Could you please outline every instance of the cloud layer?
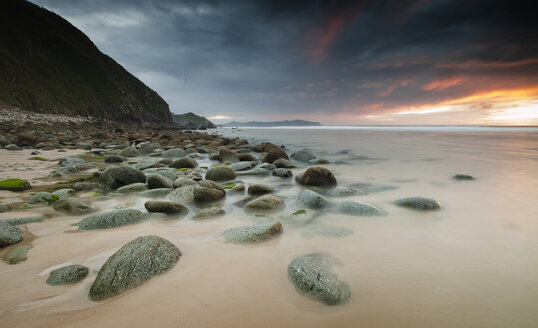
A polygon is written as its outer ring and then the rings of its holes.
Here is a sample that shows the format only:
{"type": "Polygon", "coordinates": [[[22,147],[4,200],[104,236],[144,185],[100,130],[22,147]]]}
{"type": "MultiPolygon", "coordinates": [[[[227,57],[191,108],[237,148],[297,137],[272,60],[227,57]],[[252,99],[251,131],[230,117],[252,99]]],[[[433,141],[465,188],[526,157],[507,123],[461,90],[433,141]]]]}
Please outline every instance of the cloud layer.
{"type": "Polygon", "coordinates": [[[37,4],[57,13],[87,34],[102,51],[109,55],[159,93],[176,113],[191,111],[207,116],[245,120],[268,120],[301,118],[319,120],[327,124],[538,124],[538,23],[527,1],[435,1],[421,0],[387,1],[248,1],[96,0],[32,0],[37,4]]]}

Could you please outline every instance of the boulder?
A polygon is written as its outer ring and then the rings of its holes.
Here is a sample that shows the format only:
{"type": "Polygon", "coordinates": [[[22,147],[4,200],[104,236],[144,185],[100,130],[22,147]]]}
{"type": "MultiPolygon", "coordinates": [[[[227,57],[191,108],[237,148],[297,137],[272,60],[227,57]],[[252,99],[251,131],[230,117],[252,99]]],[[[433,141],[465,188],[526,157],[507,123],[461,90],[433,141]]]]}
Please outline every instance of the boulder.
{"type": "Polygon", "coordinates": [[[208,180],[198,182],[196,185],[189,185],[177,188],[168,195],[168,199],[177,202],[202,202],[215,201],[225,197],[226,194],[224,189],[218,184],[208,180]]]}
{"type": "Polygon", "coordinates": [[[59,189],[51,193],[53,195],[55,195],[59,197],[59,199],[65,198],[71,196],[75,194],[76,192],[74,189],[70,188],[61,188],[63,189],[59,189]]]}
{"type": "Polygon", "coordinates": [[[183,157],[181,158],[176,160],[169,165],[170,167],[178,169],[181,168],[194,168],[198,167],[198,165],[197,161],[191,158],[187,157],[183,157]]]}
{"type": "Polygon", "coordinates": [[[168,158],[177,158],[185,156],[186,154],[184,150],[179,148],[173,148],[175,149],[164,150],[166,151],[162,152],[161,157],[168,158]]]}
{"type": "Polygon", "coordinates": [[[67,157],[59,160],[58,165],[62,166],[63,167],[73,167],[85,163],[85,160],[75,157],[67,157]]]}
{"type": "Polygon", "coordinates": [[[395,201],[396,205],[413,209],[418,210],[436,210],[440,209],[441,205],[437,200],[429,198],[419,197],[408,197],[410,198],[405,198],[395,201]]]}
{"type": "Polygon", "coordinates": [[[30,189],[31,187],[30,183],[28,181],[20,179],[6,179],[0,181],[0,190],[5,190],[17,192],[24,191],[30,189]]]}
{"type": "Polygon", "coordinates": [[[273,164],[274,165],[278,168],[295,168],[297,167],[294,163],[289,160],[282,158],[281,158],[274,161],[273,164]]]}
{"type": "Polygon", "coordinates": [[[281,178],[288,178],[292,176],[293,175],[291,171],[285,168],[276,168],[278,169],[274,169],[272,174],[274,175],[272,176],[277,176],[281,178]]]}
{"type": "Polygon", "coordinates": [[[225,166],[219,166],[211,168],[207,171],[205,179],[215,181],[225,181],[232,180],[236,178],[236,174],[234,170],[229,167],[225,166]]]}
{"type": "Polygon", "coordinates": [[[75,224],[79,226],[79,230],[90,230],[111,228],[133,224],[138,223],[146,219],[146,215],[140,211],[135,209],[122,209],[118,210],[114,210],[98,214],[93,215],[86,218],[75,224]]]}
{"type": "Polygon", "coordinates": [[[314,186],[335,186],[337,183],[336,179],[331,171],[325,168],[321,167],[309,167],[302,175],[296,176],[296,181],[301,184],[305,185],[314,186]]]}
{"type": "Polygon", "coordinates": [[[285,151],[278,147],[274,147],[267,150],[267,152],[261,157],[262,162],[271,163],[272,163],[280,158],[286,159],[287,160],[289,159],[285,151]]]}
{"type": "Polygon", "coordinates": [[[97,301],[120,294],[127,290],[137,287],[141,285],[153,277],[165,273],[174,267],[182,254],[176,246],[167,240],[156,236],[144,236],[136,239],[126,244],[110,257],[101,268],[97,276],[90,289],[89,296],[92,300],[97,301]]]}
{"type": "Polygon", "coordinates": [[[239,161],[256,162],[257,162],[257,158],[251,154],[247,153],[239,153],[238,155],[239,161]]]}
{"type": "Polygon", "coordinates": [[[76,198],[65,198],[57,201],[53,203],[53,209],[57,211],[66,213],[74,215],[79,215],[86,214],[94,210],[93,209],[91,204],[76,198]]]}
{"type": "Polygon", "coordinates": [[[173,181],[159,174],[151,174],[147,176],[147,185],[149,189],[166,188],[173,188],[173,181]]]}
{"type": "Polygon", "coordinates": [[[33,247],[30,245],[21,245],[12,250],[4,257],[4,261],[9,264],[18,264],[18,263],[26,261],[28,258],[28,251],[33,247]]]}
{"type": "Polygon", "coordinates": [[[328,204],[328,200],[319,194],[313,191],[309,190],[304,190],[298,197],[296,202],[299,207],[304,207],[312,209],[317,209],[325,207],[328,204]]]}
{"type": "Polygon", "coordinates": [[[235,171],[243,171],[251,169],[256,166],[256,162],[244,161],[242,162],[232,163],[229,167],[235,171]]]}
{"type": "Polygon", "coordinates": [[[239,158],[238,154],[231,150],[227,149],[221,149],[219,152],[219,158],[221,162],[230,162],[234,163],[235,162],[239,162],[239,158]]]}
{"type": "Polygon", "coordinates": [[[127,160],[126,159],[126,158],[122,156],[118,155],[106,155],[104,159],[104,162],[107,163],[121,163],[127,160]]]}
{"type": "Polygon", "coordinates": [[[170,214],[184,214],[188,213],[189,209],[185,206],[181,204],[176,202],[166,201],[145,201],[145,207],[148,212],[154,212],[170,214]]]}
{"type": "Polygon", "coordinates": [[[315,253],[297,257],[288,265],[288,277],[299,291],[308,295],[328,305],[334,305],[344,303],[350,298],[351,293],[347,283],[339,278],[335,273],[330,270],[332,265],[338,263],[335,257],[325,254],[315,253]]]}
{"type": "Polygon", "coordinates": [[[121,193],[131,193],[140,192],[148,190],[148,186],[145,183],[139,182],[135,183],[134,183],[123,186],[117,189],[116,188],[116,192],[121,193]]]}
{"type": "Polygon", "coordinates": [[[3,247],[11,245],[16,243],[22,240],[22,231],[10,224],[1,220],[0,221],[0,247],[3,247]]]}
{"type": "Polygon", "coordinates": [[[41,191],[43,192],[38,192],[31,196],[31,198],[26,201],[21,207],[22,209],[30,208],[48,206],[52,204],[59,199],[59,197],[48,192],[47,192],[41,191]]]}
{"type": "Polygon", "coordinates": [[[385,215],[382,211],[375,207],[369,204],[351,200],[344,200],[338,204],[337,208],[338,208],[339,212],[350,215],[357,216],[376,216],[385,215]]]}
{"type": "Polygon", "coordinates": [[[298,152],[291,155],[291,158],[297,161],[299,161],[307,163],[311,160],[315,158],[315,156],[309,151],[305,149],[299,151],[298,152]]]}
{"type": "Polygon", "coordinates": [[[248,188],[247,192],[251,195],[259,195],[268,194],[274,192],[275,190],[274,188],[268,185],[262,184],[251,184],[248,188]]]}
{"type": "Polygon", "coordinates": [[[129,158],[130,157],[136,157],[141,156],[140,152],[133,146],[129,146],[121,150],[118,154],[120,156],[129,158]]]}
{"type": "Polygon", "coordinates": [[[283,207],[284,207],[284,202],[279,198],[272,195],[265,195],[251,201],[244,206],[246,209],[255,210],[272,210],[279,209],[283,207]]]}
{"type": "Polygon", "coordinates": [[[265,241],[281,233],[283,229],[281,222],[275,221],[277,222],[271,222],[238,227],[225,231],[222,235],[227,243],[235,243],[239,244],[248,243],[253,243],[265,241]]]}
{"type": "Polygon", "coordinates": [[[199,184],[195,180],[183,177],[179,177],[173,182],[173,186],[174,188],[178,188],[191,185],[195,185],[199,184]]]}
{"type": "Polygon", "coordinates": [[[60,285],[74,284],[84,279],[88,275],[89,271],[87,267],[80,265],[69,265],[64,267],[51,271],[46,283],[53,286],[60,285]]]}
{"type": "Polygon", "coordinates": [[[145,183],[146,179],[145,174],[141,171],[132,167],[128,166],[118,166],[116,167],[110,167],[106,169],[102,173],[99,178],[99,182],[102,184],[108,189],[114,190],[126,185],[134,183],[145,183]]]}
{"type": "Polygon", "coordinates": [[[99,187],[101,186],[97,183],[93,182],[78,182],[73,185],[73,189],[76,191],[89,191],[93,190],[101,188],[99,187]]]}
{"type": "Polygon", "coordinates": [[[195,220],[200,219],[212,218],[224,215],[226,213],[222,208],[216,207],[211,207],[207,208],[204,208],[200,210],[197,214],[191,218],[195,220]]]}
{"type": "Polygon", "coordinates": [[[14,144],[9,144],[5,146],[5,150],[6,149],[10,151],[14,151],[21,150],[22,148],[14,144]]]}

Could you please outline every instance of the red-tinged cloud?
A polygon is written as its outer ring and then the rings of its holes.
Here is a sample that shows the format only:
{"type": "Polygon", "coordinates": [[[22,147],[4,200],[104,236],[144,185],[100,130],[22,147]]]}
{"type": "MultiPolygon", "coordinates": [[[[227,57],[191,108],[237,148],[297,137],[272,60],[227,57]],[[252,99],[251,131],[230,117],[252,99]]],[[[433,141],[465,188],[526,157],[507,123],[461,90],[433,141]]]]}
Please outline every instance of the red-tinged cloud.
{"type": "Polygon", "coordinates": [[[453,77],[451,78],[443,79],[430,82],[422,87],[423,90],[432,91],[439,91],[463,84],[467,79],[462,77],[453,77]]]}

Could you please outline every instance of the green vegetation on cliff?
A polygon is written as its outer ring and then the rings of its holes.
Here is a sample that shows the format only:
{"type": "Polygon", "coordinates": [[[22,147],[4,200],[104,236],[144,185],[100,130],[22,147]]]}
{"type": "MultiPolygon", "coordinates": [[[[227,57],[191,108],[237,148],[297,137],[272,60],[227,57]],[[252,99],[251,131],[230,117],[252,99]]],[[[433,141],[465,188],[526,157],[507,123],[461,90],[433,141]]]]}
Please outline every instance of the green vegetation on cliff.
{"type": "Polygon", "coordinates": [[[100,52],[87,36],[64,19],[45,9],[24,0],[1,0],[0,8],[0,103],[36,112],[87,116],[122,121],[173,122],[167,103],[154,91],[128,72],[111,58],[100,52]]]}

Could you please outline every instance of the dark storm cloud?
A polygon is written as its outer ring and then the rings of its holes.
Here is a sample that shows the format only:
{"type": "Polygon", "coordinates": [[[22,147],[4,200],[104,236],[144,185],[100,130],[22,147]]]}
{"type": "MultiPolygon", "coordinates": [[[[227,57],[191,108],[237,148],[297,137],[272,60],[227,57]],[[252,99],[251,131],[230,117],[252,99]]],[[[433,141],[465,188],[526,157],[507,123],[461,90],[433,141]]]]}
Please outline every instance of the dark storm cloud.
{"type": "Polygon", "coordinates": [[[102,51],[108,54],[162,95],[174,112],[194,111],[206,115],[228,115],[235,119],[272,118],[350,112],[357,114],[390,111],[396,108],[436,103],[494,89],[522,88],[538,84],[538,25],[526,1],[426,1],[422,0],[390,1],[249,1],[95,0],[33,0],[38,4],[58,13],[86,33],[102,51]]]}

